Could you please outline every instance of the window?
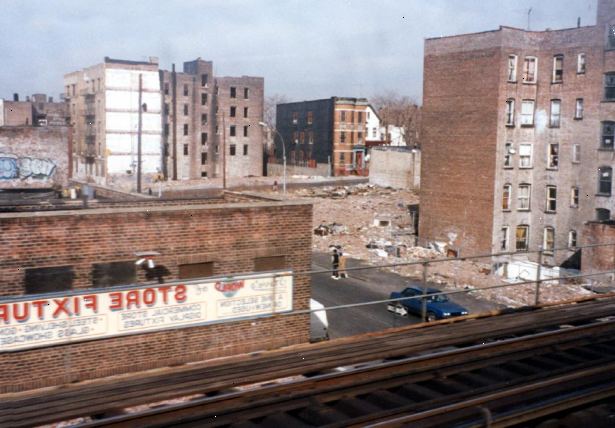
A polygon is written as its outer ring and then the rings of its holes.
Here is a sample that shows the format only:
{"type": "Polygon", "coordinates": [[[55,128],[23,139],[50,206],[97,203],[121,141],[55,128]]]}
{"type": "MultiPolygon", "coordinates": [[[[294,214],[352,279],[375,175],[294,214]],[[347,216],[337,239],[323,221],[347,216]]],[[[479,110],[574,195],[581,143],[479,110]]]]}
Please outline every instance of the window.
{"type": "Polygon", "coordinates": [[[230,98],[236,98],[236,87],[230,87],[230,98]]]}
{"type": "Polygon", "coordinates": [[[340,141],[343,145],[345,143],[346,139],[346,133],[342,131],[340,135],[340,141]]]}
{"type": "Polygon", "coordinates": [[[340,120],[341,122],[345,122],[346,120],[346,113],[345,111],[341,111],[340,114],[340,120]]]}
{"type": "Polygon", "coordinates": [[[187,84],[186,83],[183,87],[183,94],[184,96],[188,96],[189,94],[189,88],[187,84]]]}
{"type": "Polygon", "coordinates": [[[75,274],[72,266],[60,266],[54,267],[33,268],[25,269],[25,276],[24,280],[25,290],[25,294],[34,294],[54,292],[68,290],[72,289],[75,274]]]}
{"type": "Polygon", "coordinates": [[[554,247],[554,242],[555,238],[554,233],[554,228],[549,226],[548,226],[544,228],[543,233],[543,249],[545,253],[553,253],[554,247]]]}
{"type": "Polygon", "coordinates": [[[236,117],[236,108],[235,106],[231,106],[230,109],[230,117],[236,117]]]}
{"type": "Polygon", "coordinates": [[[202,152],[201,155],[201,165],[203,165],[207,164],[208,158],[207,154],[206,152],[202,152]]]}
{"type": "Polygon", "coordinates": [[[574,119],[578,120],[583,119],[584,107],[584,102],[583,98],[577,98],[576,101],[575,108],[575,112],[574,119]]]}
{"type": "Polygon", "coordinates": [[[169,115],[170,110],[169,109],[169,105],[168,103],[164,103],[164,113],[165,115],[169,115]]]}
{"type": "Polygon", "coordinates": [[[249,97],[249,88],[245,87],[247,88],[244,88],[244,99],[248,99],[249,97]]]}
{"type": "Polygon", "coordinates": [[[164,93],[165,95],[169,95],[169,84],[170,83],[166,82],[164,84],[164,93]]]}
{"type": "Polygon", "coordinates": [[[312,111],[308,111],[307,114],[307,123],[308,125],[312,125],[313,123],[313,113],[312,111]]]}
{"type": "Polygon", "coordinates": [[[501,229],[501,237],[500,250],[505,251],[508,249],[509,226],[503,226],[501,229]]]}
{"type": "Polygon", "coordinates": [[[299,142],[299,135],[298,131],[293,131],[292,138],[292,142],[293,140],[294,144],[298,144],[299,142]]]}
{"type": "Polygon", "coordinates": [[[533,126],[534,120],[534,100],[522,100],[521,119],[521,126],[533,126]]]}
{"type": "Polygon", "coordinates": [[[230,156],[235,156],[236,154],[236,146],[235,144],[231,144],[230,147],[230,156]]]}
{"type": "Polygon", "coordinates": [[[244,137],[248,137],[248,130],[249,126],[244,126],[243,129],[243,135],[244,137]]]}
{"type": "Polygon", "coordinates": [[[188,144],[184,144],[183,147],[183,152],[184,156],[188,156],[189,152],[189,148],[188,144]]]}
{"type": "Polygon", "coordinates": [[[598,193],[601,195],[611,195],[612,181],[612,168],[608,166],[604,166],[599,168],[598,169],[598,176],[599,174],[598,183],[598,193]]]}
{"type": "Polygon", "coordinates": [[[552,82],[555,83],[559,83],[563,81],[563,61],[564,59],[563,55],[556,55],[553,59],[553,69],[552,82]]]}
{"type": "Polygon", "coordinates": [[[512,158],[514,151],[513,146],[512,148],[512,143],[505,143],[504,162],[504,167],[512,167],[512,158]]]}
{"type": "Polygon", "coordinates": [[[555,186],[550,185],[546,186],[546,212],[552,213],[556,213],[557,203],[557,190],[556,186],[555,186]]]}
{"type": "Polygon", "coordinates": [[[615,137],[615,122],[606,121],[608,122],[602,122],[602,136],[600,149],[613,150],[615,137]]]}
{"type": "Polygon", "coordinates": [[[561,112],[561,101],[559,100],[551,100],[550,123],[550,127],[555,128],[559,128],[560,126],[561,112]]]}
{"type": "Polygon", "coordinates": [[[533,57],[527,57],[524,59],[523,80],[524,83],[536,83],[537,77],[537,58],[533,57]]]}
{"type": "Polygon", "coordinates": [[[557,143],[549,143],[547,149],[547,168],[550,169],[556,169],[558,168],[559,150],[559,144],[557,143]]]}
{"type": "Polygon", "coordinates": [[[506,126],[514,126],[515,101],[514,99],[508,99],[506,102],[506,126]]]}
{"type": "Polygon", "coordinates": [[[245,144],[243,146],[243,155],[246,156],[248,155],[248,146],[249,145],[245,144]]]}
{"type": "Polygon", "coordinates": [[[519,251],[528,250],[529,230],[529,226],[525,225],[519,225],[516,229],[516,250],[519,251]]]}
{"type": "Polygon", "coordinates": [[[357,144],[362,145],[363,143],[363,134],[362,132],[358,132],[357,135],[357,144]]]}
{"type": "Polygon", "coordinates": [[[248,118],[248,107],[244,107],[243,112],[244,112],[243,115],[244,118],[248,118]]]}
{"type": "Polygon", "coordinates": [[[532,167],[532,144],[519,144],[519,168],[528,168],[532,167]]]}
{"type": "Polygon", "coordinates": [[[183,129],[183,135],[186,136],[188,135],[189,131],[189,129],[188,124],[184,124],[183,129]]]}
{"type": "Polygon", "coordinates": [[[207,132],[203,132],[202,134],[201,132],[201,144],[204,145],[207,143],[208,139],[208,134],[207,132]]]}
{"type": "Polygon", "coordinates": [[[201,86],[206,87],[208,83],[208,74],[202,74],[201,77],[201,86]]]}
{"type": "Polygon", "coordinates": [[[201,177],[206,178],[208,177],[208,173],[206,171],[202,171],[201,173],[201,177]]]}
{"type": "Polygon", "coordinates": [[[292,123],[293,125],[297,125],[298,124],[298,120],[299,114],[298,112],[293,112],[292,115],[292,123]]]}
{"type": "Polygon", "coordinates": [[[201,114],[201,124],[203,125],[207,125],[208,121],[208,116],[205,112],[204,114],[201,114]]]}
{"type": "Polygon", "coordinates": [[[237,136],[236,135],[236,127],[235,125],[231,125],[229,129],[229,133],[231,137],[237,136]]]}
{"type": "Polygon", "coordinates": [[[206,93],[202,93],[201,96],[201,105],[206,105],[208,100],[208,94],[206,93]]]}
{"type": "Polygon", "coordinates": [[[308,134],[308,144],[313,144],[314,142],[314,136],[313,131],[309,131],[308,134]]]}
{"type": "Polygon", "coordinates": [[[377,129],[378,128],[374,127],[372,129],[372,138],[376,138],[377,136],[377,129]]]}
{"type": "Polygon", "coordinates": [[[579,53],[577,57],[577,74],[584,74],[586,71],[586,54],[584,53],[579,53]]]}
{"type": "Polygon", "coordinates": [[[518,190],[518,210],[530,210],[530,204],[531,184],[520,184],[518,190]]]}
{"type": "Polygon", "coordinates": [[[605,73],[605,92],[604,99],[610,101],[614,101],[615,99],[615,72],[605,73]]]}
{"type": "Polygon", "coordinates": [[[186,117],[188,114],[188,106],[189,105],[185,104],[183,106],[183,113],[186,117]]]}
{"type": "Polygon", "coordinates": [[[615,49],[615,25],[611,25],[609,28],[607,43],[607,49],[615,49]]]}
{"type": "Polygon", "coordinates": [[[574,208],[578,208],[579,204],[579,188],[575,186],[571,188],[570,199],[570,207],[574,208]]]}
{"type": "Polygon", "coordinates": [[[219,154],[219,145],[215,145],[215,148],[214,149],[216,154],[219,154]]]}
{"type": "Polygon", "coordinates": [[[516,82],[517,78],[517,56],[515,55],[509,55],[508,58],[507,74],[507,78],[508,82],[516,82]]]}
{"type": "Polygon", "coordinates": [[[134,261],[116,261],[116,262],[92,264],[92,283],[93,287],[107,287],[111,286],[132,284],[136,282],[136,271],[134,261]]]}
{"type": "Polygon", "coordinates": [[[573,144],[572,149],[572,163],[580,163],[581,157],[581,149],[580,144],[573,144]]]}
{"type": "Polygon", "coordinates": [[[363,112],[358,112],[357,123],[362,124],[363,122],[363,112]]]}
{"type": "Polygon", "coordinates": [[[168,136],[170,132],[170,127],[168,123],[167,122],[164,126],[164,132],[166,136],[168,136]]]}
{"type": "Polygon", "coordinates": [[[609,209],[601,208],[597,208],[596,211],[596,218],[599,222],[600,221],[610,220],[610,211],[609,209]]]}
{"type": "Polygon", "coordinates": [[[502,209],[505,210],[510,210],[511,208],[512,184],[505,184],[503,187],[502,205],[502,209]]]}
{"type": "Polygon", "coordinates": [[[575,248],[577,245],[577,234],[576,230],[570,230],[568,236],[568,246],[571,248],[575,248]]]}
{"type": "Polygon", "coordinates": [[[339,156],[340,163],[343,164],[345,163],[345,153],[343,152],[341,152],[339,156]]]}
{"type": "Polygon", "coordinates": [[[185,279],[206,277],[210,277],[214,275],[214,262],[202,262],[200,263],[182,264],[178,265],[179,270],[178,275],[178,279],[185,279]]]}

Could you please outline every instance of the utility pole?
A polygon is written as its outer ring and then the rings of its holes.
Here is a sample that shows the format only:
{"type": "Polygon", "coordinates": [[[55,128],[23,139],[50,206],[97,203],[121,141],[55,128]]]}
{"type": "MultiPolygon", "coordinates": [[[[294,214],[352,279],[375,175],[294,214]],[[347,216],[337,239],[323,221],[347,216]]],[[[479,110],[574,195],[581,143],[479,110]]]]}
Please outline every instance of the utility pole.
{"type": "Polygon", "coordinates": [[[222,151],[223,149],[222,164],[223,186],[224,191],[226,188],[226,133],[225,118],[225,114],[226,113],[222,112],[223,137],[223,144],[222,151]]]}
{"type": "Polygon", "coordinates": [[[175,64],[172,64],[172,83],[172,103],[173,127],[172,150],[172,179],[177,181],[177,78],[175,68],[175,64]]]}
{"type": "Polygon", "coordinates": [[[530,21],[531,13],[533,9],[534,8],[530,7],[527,14],[528,18],[527,29],[529,31],[531,27],[530,26],[530,21]]]}
{"type": "Polygon", "coordinates": [[[143,108],[142,99],[142,74],[139,74],[139,81],[138,104],[138,136],[137,159],[137,193],[141,193],[142,169],[142,112],[143,108]]]}

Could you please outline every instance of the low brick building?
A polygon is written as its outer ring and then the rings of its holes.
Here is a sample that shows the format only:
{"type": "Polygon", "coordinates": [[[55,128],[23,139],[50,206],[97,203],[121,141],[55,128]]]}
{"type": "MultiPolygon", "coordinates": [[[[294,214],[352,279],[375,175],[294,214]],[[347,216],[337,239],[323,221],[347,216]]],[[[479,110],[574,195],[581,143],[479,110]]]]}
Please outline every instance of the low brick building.
{"type": "MultiPolygon", "coordinates": [[[[276,315],[277,295],[271,313],[239,312],[249,306],[251,296],[239,304],[237,314],[220,314],[221,309],[235,308],[237,290],[244,285],[232,279],[265,271],[309,271],[311,261],[311,225],[312,207],[310,203],[272,200],[225,192],[222,196],[203,199],[155,201],[90,202],[90,208],[74,210],[0,213],[2,255],[0,261],[0,358],[0,393],[111,375],[306,342],[309,338],[309,315],[276,315]],[[84,321],[73,315],[92,309],[92,301],[127,295],[143,295],[165,291],[159,282],[174,284],[171,288],[191,287],[189,279],[211,277],[198,288],[209,287],[221,304],[217,313],[207,313],[207,321],[188,324],[172,324],[159,329],[135,328],[139,314],[147,310],[147,298],[121,312],[123,321],[132,320],[130,335],[126,329],[112,332],[103,318],[114,315],[102,312],[102,302],[91,314],[90,335],[97,329],[103,334],[96,337],[77,331],[84,321]],[[65,300],[74,313],[65,320],[57,319],[55,311],[51,320],[43,319],[47,302],[55,307],[65,300]],[[153,270],[134,263],[143,253],[157,254],[153,270]],[[24,320],[24,310],[28,304],[33,321],[24,320]],[[91,302],[78,307],[78,299],[91,302]],[[69,342],[59,336],[73,334],[69,342]],[[62,330],[61,322],[68,322],[69,328],[62,330]],[[59,335],[40,338],[36,334],[59,335]]],[[[290,310],[309,309],[310,286],[308,276],[295,276],[290,285],[290,310]]],[[[262,281],[252,289],[267,289],[262,281]]],[[[172,311],[165,305],[160,310],[172,311]]]]}
{"type": "MultiPolygon", "coordinates": [[[[582,255],[582,267],[583,273],[607,272],[615,270],[615,220],[609,220],[605,221],[597,221],[589,222],[584,226],[583,233],[583,241],[584,245],[597,245],[594,247],[584,248],[582,255]]],[[[598,281],[605,280],[612,283],[615,282],[615,274],[609,274],[604,277],[598,276],[589,278],[598,281]]]]}

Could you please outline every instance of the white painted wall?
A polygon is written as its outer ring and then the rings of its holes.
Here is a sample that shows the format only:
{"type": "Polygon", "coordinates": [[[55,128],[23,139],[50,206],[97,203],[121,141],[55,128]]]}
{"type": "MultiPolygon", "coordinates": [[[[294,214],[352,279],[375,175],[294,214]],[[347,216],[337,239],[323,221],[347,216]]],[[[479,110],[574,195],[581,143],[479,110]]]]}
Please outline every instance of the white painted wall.
{"type": "Polygon", "coordinates": [[[381,141],[381,136],[382,136],[381,132],[380,121],[378,117],[372,107],[368,105],[366,111],[366,136],[365,141],[381,141]],[[373,132],[374,128],[376,131],[375,137],[373,132]]]}
{"type": "Polygon", "coordinates": [[[4,126],[4,115],[5,117],[4,108],[4,100],[2,99],[0,99],[0,126],[4,126]]]}
{"type": "Polygon", "coordinates": [[[406,142],[403,128],[396,126],[392,125],[388,125],[386,131],[384,127],[381,128],[381,132],[385,135],[386,139],[390,139],[390,146],[407,146],[406,142]],[[390,133],[390,138],[389,136],[390,133]]]}

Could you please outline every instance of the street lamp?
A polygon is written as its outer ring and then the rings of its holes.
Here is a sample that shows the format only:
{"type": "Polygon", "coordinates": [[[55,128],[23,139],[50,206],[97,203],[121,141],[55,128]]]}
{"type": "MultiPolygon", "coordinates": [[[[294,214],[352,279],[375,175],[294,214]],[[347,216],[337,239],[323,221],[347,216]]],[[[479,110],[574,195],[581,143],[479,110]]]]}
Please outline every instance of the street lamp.
{"type": "Polygon", "coordinates": [[[284,140],[282,136],[277,130],[276,128],[271,127],[267,124],[264,122],[259,122],[260,126],[273,132],[279,136],[281,140],[282,144],[283,152],[283,194],[285,197],[286,193],[286,161],[285,144],[284,140]]]}

